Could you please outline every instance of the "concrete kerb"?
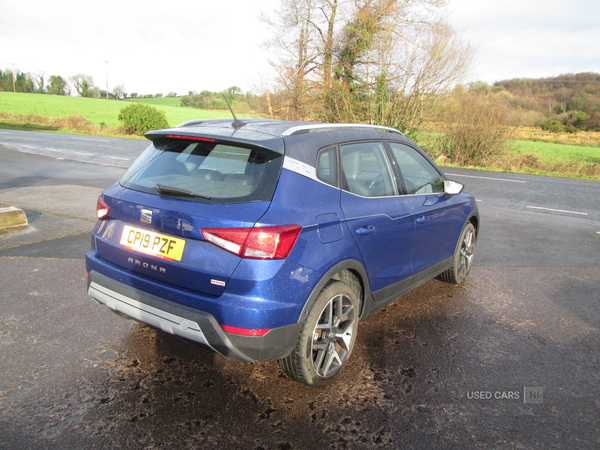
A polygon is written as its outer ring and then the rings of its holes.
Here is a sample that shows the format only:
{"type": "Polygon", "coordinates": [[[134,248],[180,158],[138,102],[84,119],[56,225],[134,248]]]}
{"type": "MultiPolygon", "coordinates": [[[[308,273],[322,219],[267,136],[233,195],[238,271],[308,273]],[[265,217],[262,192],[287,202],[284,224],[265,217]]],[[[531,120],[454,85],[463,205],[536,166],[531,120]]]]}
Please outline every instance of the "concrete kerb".
{"type": "Polygon", "coordinates": [[[22,226],[27,225],[28,221],[27,217],[25,213],[22,209],[12,206],[8,207],[0,208],[0,230],[22,226]]]}

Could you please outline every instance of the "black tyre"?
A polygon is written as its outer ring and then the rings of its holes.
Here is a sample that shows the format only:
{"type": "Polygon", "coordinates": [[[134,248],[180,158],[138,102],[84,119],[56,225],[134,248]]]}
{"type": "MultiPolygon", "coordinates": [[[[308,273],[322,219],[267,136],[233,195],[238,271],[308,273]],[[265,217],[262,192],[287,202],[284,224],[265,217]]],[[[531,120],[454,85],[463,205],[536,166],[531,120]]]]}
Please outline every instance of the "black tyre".
{"type": "Polygon", "coordinates": [[[355,294],[351,288],[341,281],[332,281],[326,285],[317,298],[310,311],[303,326],[295,348],[290,355],[279,361],[281,367],[290,378],[312,387],[324,387],[337,378],[341,372],[351,354],[356,337],[359,317],[358,304],[355,294]]]}
{"type": "Polygon", "coordinates": [[[464,282],[470,271],[472,266],[476,241],[476,230],[472,223],[468,222],[463,229],[453,257],[452,267],[440,274],[439,278],[443,281],[455,284],[460,284],[464,282]]]}

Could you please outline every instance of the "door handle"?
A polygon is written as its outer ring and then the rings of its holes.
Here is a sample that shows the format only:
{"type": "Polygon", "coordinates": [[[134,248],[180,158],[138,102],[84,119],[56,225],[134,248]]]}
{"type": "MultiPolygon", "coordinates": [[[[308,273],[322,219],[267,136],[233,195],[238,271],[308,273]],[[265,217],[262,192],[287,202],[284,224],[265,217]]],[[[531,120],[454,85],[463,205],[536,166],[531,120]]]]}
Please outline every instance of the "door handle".
{"type": "Polygon", "coordinates": [[[427,216],[423,216],[418,218],[417,217],[416,222],[419,224],[423,224],[427,222],[428,221],[428,217],[427,216]]]}
{"type": "Polygon", "coordinates": [[[368,226],[366,227],[362,227],[356,230],[356,233],[359,235],[368,235],[373,231],[376,229],[372,226],[368,226]]]}

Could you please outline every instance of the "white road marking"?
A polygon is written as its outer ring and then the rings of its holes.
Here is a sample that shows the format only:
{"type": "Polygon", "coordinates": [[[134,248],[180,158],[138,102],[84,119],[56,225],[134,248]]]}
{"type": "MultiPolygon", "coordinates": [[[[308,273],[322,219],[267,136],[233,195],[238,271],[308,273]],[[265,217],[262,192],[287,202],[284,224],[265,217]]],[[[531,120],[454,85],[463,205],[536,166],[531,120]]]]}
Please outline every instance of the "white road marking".
{"type": "Polygon", "coordinates": [[[73,137],[70,139],[79,140],[89,141],[104,142],[111,142],[108,140],[101,139],[85,138],[79,138],[73,137]]]}
{"type": "Polygon", "coordinates": [[[582,212],[578,212],[563,210],[548,208],[539,207],[531,206],[527,206],[527,208],[543,210],[557,212],[567,213],[574,214],[583,215],[587,216],[588,214],[589,213],[582,212]]]}
{"type": "Polygon", "coordinates": [[[23,147],[32,149],[36,149],[37,147],[27,145],[23,144],[20,145],[23,147]]]}
{"type": "Polygon", "coordinates": [[[43,150],[54,152],[63,152],[63,150],[56,149],[50,148],[43,148],[43,150]]]}
{"type": "Polygon", "coordinates": [[[488,177],[474,176],[468,175],[456,174],[446,173],[447,176],[455,176],[473,178],[489,180],[500,181],[510,182],[523,183],[527,183],[527,181],[518,180],[514,180],[499,178],[488,177]]]}
{"type": "Polygon", "coordinates": [[[74,152],[75,155],[89,156],[93,156],[93,154],[88,153],[74,152]]]}
{"type": "Polygon", "coordinates": [[[118,157],[108,156],[108,158],[113,159],[128,161],[131,159],[128,158],[124,158],[118,157]]]}

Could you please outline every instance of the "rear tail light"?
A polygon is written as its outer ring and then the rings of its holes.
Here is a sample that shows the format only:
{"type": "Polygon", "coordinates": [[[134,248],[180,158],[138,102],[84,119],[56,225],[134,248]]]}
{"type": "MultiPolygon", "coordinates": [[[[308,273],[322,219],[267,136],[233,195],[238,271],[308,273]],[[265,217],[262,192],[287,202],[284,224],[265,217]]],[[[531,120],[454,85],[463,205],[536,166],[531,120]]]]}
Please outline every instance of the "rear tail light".
{"type": "Polygon", "coordinates": [[[202,234],[205,240],[225,250],[243,258],[254,259],[283,259],[287,258],[295,244],[302,227],[298,225],[287,225],[283,226],[263,227],[254,227],[203,229],[202,234]]]}
{"type": "Polygon", "coordinates": [[[104,202],[101,196],[98,198],[97,205],[97,218],[100,220],[105,218],[108,216],[110,209],[108,205],[104,202]]]}

